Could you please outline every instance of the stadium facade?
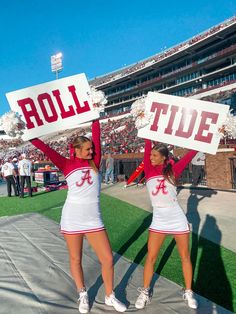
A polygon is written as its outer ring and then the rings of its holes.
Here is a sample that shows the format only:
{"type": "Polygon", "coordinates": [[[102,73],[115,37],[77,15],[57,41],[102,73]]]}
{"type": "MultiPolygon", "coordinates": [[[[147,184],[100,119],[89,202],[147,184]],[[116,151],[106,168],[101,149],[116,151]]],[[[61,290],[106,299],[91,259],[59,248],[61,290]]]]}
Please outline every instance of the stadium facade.
{"type": "Polygon", "coordinates": [[[104,114],[108,116],[129,111],[133,102],[151,91],[192,98],[217,102],[230,105],[234,114],[236,114],[236,15],[223,22],[190,39],[164,51],[130,66],[118,70],[96,78],[90,81],[91,85],[104,92],[108,100],[104,114]]]}

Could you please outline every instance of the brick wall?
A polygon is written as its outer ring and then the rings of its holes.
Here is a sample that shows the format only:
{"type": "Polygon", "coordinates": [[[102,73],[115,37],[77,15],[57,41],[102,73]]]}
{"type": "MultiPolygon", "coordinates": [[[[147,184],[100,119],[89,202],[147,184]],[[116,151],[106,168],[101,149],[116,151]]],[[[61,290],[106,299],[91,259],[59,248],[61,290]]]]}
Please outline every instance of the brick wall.
{"type": "MultiPolygon", "coordinates": [[[[215,155],[207,154],[206,155],[205,169],[206,173],[207,187],[211,188],[220,189],[232,189],[232,182],[231,173],[230,162],[229,158],[235,156],[236,156],[236,152],[232,151],[234,152],[220,152],[215,155]]],[[[174,155],[181,157],[187,152],[187,150],[182,148],[178,148],[174,150],[174,155]]],[[[219,148],[229,148],[229,146],[220,145],[219,148]]],[[[230,147],[234,146],[235,148],[235,145],[231,145],[230,147]]]]}
{"type": "Polygon", "coordinates": [[[235,152],[221,152],[214,155],[207,154],[206,159],[206,170],[207,186],[211,188],[224,189],[232,189],[232,179],[231,175],[230,162],[229,158],[235,156],[235,152]]]}

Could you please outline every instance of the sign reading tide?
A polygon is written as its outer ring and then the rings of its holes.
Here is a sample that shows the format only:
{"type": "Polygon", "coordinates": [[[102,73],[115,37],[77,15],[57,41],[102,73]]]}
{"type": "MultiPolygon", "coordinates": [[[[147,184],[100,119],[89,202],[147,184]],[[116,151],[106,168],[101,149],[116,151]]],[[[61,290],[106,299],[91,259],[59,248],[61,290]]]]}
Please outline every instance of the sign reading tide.
{"type": "Polygon", "coordinates": [[[211,154],[215,154],[219,144],[220,138],[218,130],[223,124],[229,111],[229,106],[221,104],[206,101],[202,101],[193,99],[167,95],[153,92],[149,92],[145,101],[146,110],[152,117],[149,124],[138,131],[138,136],[144,138],[200,151],[211,154]]]}
{"type": "Polygon", "coordinates": [[[5,94],[12,110],[19,113],[26,124],[26,128],[24,131],[23,140],[27,140],[49,134],[53,132],[60,131],[76,126],[79,124],[99,118],[99,113],[93,109],[93,105],[90,98],[90,88],[84,73],[72,76],[42,84],[19,90],[5,94]]]}

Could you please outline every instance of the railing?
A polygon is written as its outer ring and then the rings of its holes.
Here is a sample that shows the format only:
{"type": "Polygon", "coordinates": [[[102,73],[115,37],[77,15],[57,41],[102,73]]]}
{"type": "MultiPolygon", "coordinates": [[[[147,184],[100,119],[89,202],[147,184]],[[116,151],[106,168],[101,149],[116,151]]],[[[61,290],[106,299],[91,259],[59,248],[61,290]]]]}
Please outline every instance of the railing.
{"type": "MultiPolygon", "coordinates": [[[[188,184],[192,184],[192,167],[190,163],[185,169],[182,174],[179,180],[178,179],[178,183],[179,185],[188,184]]],[[[206,186],[207,186],[206,173],[205,168],[204,166],[204,170],[202,172],[201,177],[199,181],[199,185],[206,186]]]]}

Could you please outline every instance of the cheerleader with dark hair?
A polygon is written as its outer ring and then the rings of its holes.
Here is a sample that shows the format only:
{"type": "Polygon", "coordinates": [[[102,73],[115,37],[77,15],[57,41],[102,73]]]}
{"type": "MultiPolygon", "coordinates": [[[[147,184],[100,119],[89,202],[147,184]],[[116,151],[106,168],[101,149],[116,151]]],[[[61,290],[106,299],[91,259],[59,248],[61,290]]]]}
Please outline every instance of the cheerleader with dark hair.
{"type": "Polygon", "coordinates": [[[159,143],[153,147],[150,140],[145,140],[144,167],[146,178],[146,184],[153,208],[153,215],[152,222],[149,229],[148,246],[148,251],[145,263],[144,269],[143,288],[139,288],[140,294],[135,304],[136,309],[140,309],[144,308],[146,304],[150,303],[150,285],[154,270],[154,266],[160,249],[167,234],[171,234],[174,236],[182,263],[182,269],[185,283],[185,287],[183,297],[187,302],[189,307],[196,309],[198,305],[191,288],[192,282],[192,266],[190,258],[189,245],[189,225],[185,214],[179,204],[177,199],[176,184],[177,179],[198,151],[190,151],[176,163],[169,158],[170,154],[167,146],[161,143],[159,143]]]}

